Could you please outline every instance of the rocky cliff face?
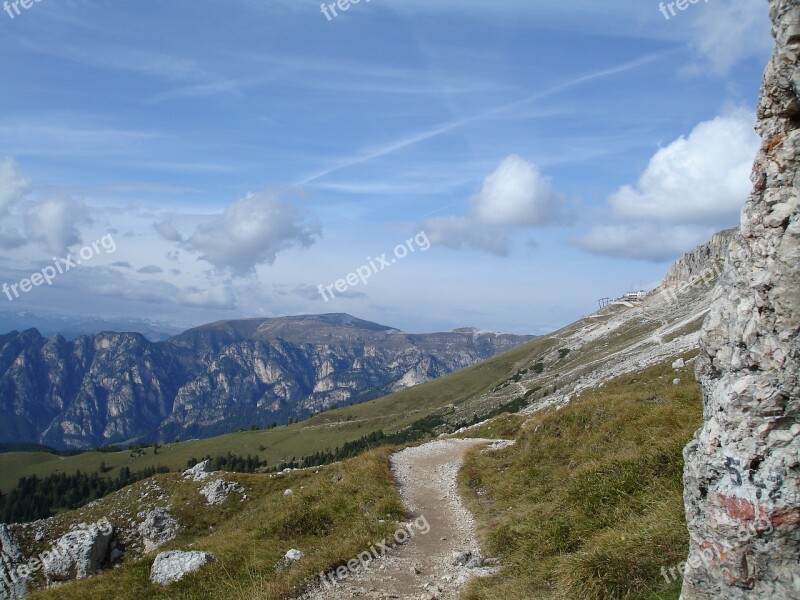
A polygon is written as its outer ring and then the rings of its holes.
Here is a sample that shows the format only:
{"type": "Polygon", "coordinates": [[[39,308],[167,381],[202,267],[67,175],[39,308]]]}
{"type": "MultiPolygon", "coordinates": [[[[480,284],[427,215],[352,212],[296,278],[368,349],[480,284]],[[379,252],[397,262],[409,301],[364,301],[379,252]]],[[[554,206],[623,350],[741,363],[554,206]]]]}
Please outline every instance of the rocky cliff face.
{"type": "Polygon", "coordinates": [[[664,287],[676,286],[696,279],[705,277],[710,280],[716,278],[721,272],[730,242],[736,230],[730,229],[715,234],[708,242],[685,254],[674,263],[666,274],[662,283],[664,287]],[[706,276],[711,270],[711,275],[706,276]],[[715,269],[719,272],[714,273],[715,269]]]}
{"type": "Polygon", "coordinates": [[[69,342],[59,336],[47,339],[34,330],[0,335],[0,413],[7,417],[0,421],[0,441],[38,442],[60,448],[83,448],[131,441],[156,439],[163,441],[215,435],[254,425],[285,424],[289,418],[303,418],[336,404],[344,405],[364,401],[453,372],[529,341],[532,337],[463,330],[449,333],[412,335],[343,314],[223,322],[191,330],[163,343],[153,343],[137,333],[108,333],[81,337],[69,342]]]}
{"type": "Polygon", "coordinates": [[[685,500],[691,544],[682,594],[682,599],[800,599],[800,193],[798,175],[800,156],[800,0],[769,0],[776,48],[766,71],[758,112],[758,130],[764,141],[752,174],[755,187],[742,213],[741,229],[730,244],[726,267],[710,313],[704,325],[697,371],[705,392],[704,426],[685,450],[685,500]]]}

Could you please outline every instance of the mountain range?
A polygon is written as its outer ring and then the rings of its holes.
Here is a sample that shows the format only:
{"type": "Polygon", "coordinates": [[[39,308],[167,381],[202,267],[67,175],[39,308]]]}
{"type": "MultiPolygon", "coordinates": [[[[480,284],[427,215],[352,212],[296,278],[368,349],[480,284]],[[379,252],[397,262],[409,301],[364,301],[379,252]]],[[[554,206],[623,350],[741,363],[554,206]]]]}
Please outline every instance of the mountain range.
{"type": "Polygon", "coordinates": [[[162,342],[152,342],[141,334],[107,332],[68,339],[59,334],[46,338],[36,328],[0,335],[0,409],[6,417],[0,425],[0,441],[37,443],[60,449],[81,449],[110,445],[207,437],[241,429],[285,424],[334,407],[355,404],[401,390],[469,366],[530,341],[532,337],[464,329],[432,334],[406,334],[396,329],[341,314],[321,315],[224,321],[189,330],[162,342]]]}

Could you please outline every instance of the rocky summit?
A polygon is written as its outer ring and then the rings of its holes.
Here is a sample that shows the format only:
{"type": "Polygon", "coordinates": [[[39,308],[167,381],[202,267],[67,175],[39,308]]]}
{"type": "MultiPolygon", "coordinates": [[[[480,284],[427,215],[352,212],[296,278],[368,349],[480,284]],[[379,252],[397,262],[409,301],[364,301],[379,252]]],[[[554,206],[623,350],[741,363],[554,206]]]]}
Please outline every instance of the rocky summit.
{"type": "Polygon", "coordinates": [[[776,46],[765,75],[758,110],[758,131],[764,140],[752,174],[755,187],[743,211],[741,228],[730,244],[724,273],[703,330],[697,372],[705,393],[704,425],[685,451],[685,499],[691,546],[681,597],[685,600],[800,598],[800,412],[800,186],[797,179],[800,160],[800,10],[799,0],[770,0],[770,9],[776,46]]]}
{"type": "Polygon", "coordinates": [[[5,417],[0,425],[0,439],[7,442],[34,442],[58,448],[85,448],[137,441],[168,441],[211,436],[253,426],[283,425],[291,419],[302,419],[336,405],[342,406],[370,400],[457,371],[529,341],[534,338],[466,329],[446,333],[411,334],[342,314],[226,321],[193,329],[157,344],[136,333],[103,333],[68,341],[59,335],[46,339],[36,329],[0,335],[0,411],[5,417]]]}

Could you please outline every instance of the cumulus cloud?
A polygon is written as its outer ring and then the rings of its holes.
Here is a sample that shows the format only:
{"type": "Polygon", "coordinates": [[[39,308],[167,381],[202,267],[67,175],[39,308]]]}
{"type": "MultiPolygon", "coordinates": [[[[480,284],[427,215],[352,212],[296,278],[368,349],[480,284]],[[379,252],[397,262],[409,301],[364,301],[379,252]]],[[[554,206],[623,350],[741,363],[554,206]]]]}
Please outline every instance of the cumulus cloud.
{"type": "Polygon", "coordinates": [[[54,198],[29,206],[25,218],[25,228],[28,239],[40,243],[50,251],[56,253],[63,252],[70,246],[81,242],[81,236],[77,224],[89,221],[88,210],[85,204],[81,201],[68,198],[54,198]]]}
{"type": "Polygon", "coordinates": [[[30,191],[32,187],[30,181],[23,176],[16,162],[10,158],[5,158],[0,161],[0,217],[6,216],[12,207],[25,197],[30,191]]]}
{"type": "Polygon", "coordinates": [[[719,229],[712,227],[685,225],[667,226],[644,223],[642,224],[623,224],[601,225],[594,228],[580,240],[580,245],[589,252],[617,258],[661,262],[671,260],[685,252],[707,241],[719,229]]]}
{"type": "Polygon", "coordinates": [[[0,159],[0,220],[0,248],[11,249],[24,245],[26,240],[20,229],[12,223],[8,223],[8,216],[12,208],[18,204],[25,198],[32,188],[30,181],[23,176],[16,162],[10,158],[0,159]]]}
{"type": "Polygon", "coordinates": [[[713,223],[728,222],[737,216],[751,188],[749,177],[760,143],[759,137],[754,130],[755,116],[748,111],[739,110],[727,116],[721,116],[700,124],[686,137],[682,136],[656,153],[635,185],[626,185],[608,199],[617,217],[629,219],[651,219],[671,223],[713,223]]]}
{"type": "Polygon", "coordinates": [[[502,161],[495,171],[486,177],[479,192],[469,200],[467,216],[445,216],[425,220],[422,225],[432,243],[454,249],[469,247],[504,257],[509,254],[511,244],[507,232],[513,228],[536,227],[551,225],[565,220],[563,209],[564,197],[554,191],[550,182],[533,163],[527,161],[516,155],[510,155],[502,161]]]}
{"type": "Polygon", "coordinates": [[[553,191],[550,181],[541,174],[535,165],[515,155],[511,155],[502,161],[496,170],[486,178],[479,193],[472,198],[470,214],[473,219],[483,224],[505,226],[533,226],[550,224],[558,220],[563,199],[553,191]]]}
{"type": "Polygon", "coordinates": [[[500,228],[491,226],[487,227],[478,221],[467,217],[447,216],[432,218],[424,221],[422,225],[432,245],[438,245],[457,250],[468,247],[484,251],[497,256],[508,256],[510,248],[510,241],[500,228]]]}
{"type": "Polygon", "coordinates": [[[692,24],[692,38],[691,47],[698,59],[689,66],[688,71],[695,74],[709,72],[718,75],[726,75],[737,63],[755,57],[762,61],[768,56],[771,48],[770,23],[767,3],[750,0],[728,0],[717,2],[716,0],[703,5],[696,13],[697,17],[692,24]]]}
{"type": "Polygon", "coordinates": [[[185,242],[187,246],[201,253],[201,258],[221,270],[227,269],[236,274],[245,274],[253,271],[257,264],[273,264],[278,253],[294,246],[309,247],[320,237],[320,227],[316,222],[310,221],[306,213],[285,201],[276,193],[265,192],[257,194],[250,193],[227,208],[222,215],[213,217],[206,223],[200,226],[185,242]]]}
{"type": "Polygon", "coordinates": [[[588,251],[609,256],[660,261],[670,259],[706,241],[712,233],[735,224],[751,188],[749,176],[760,142],[753,130],[754,114],[743,110],[738,110],[698,125],[688,136],[683,136],[656,152],[635,184],[623,186],[606,200],[611,212],[611,222],[597,225],[587,234],[574,242],[588,251]]]}
{"type": "Polygon", "coordinates": [[[90,221],[87,207],[83,201],[67,197],[56,197],[43,200],[39,200],[32,195],[33,185],[22,173],[17,163],[11,158],[3,158],[0,163],[0,248],[11,249],[34,243],[41,245],[51,252],[63,252],[71,245],[81,242],[81,236],[77,225],[90,221]]]}

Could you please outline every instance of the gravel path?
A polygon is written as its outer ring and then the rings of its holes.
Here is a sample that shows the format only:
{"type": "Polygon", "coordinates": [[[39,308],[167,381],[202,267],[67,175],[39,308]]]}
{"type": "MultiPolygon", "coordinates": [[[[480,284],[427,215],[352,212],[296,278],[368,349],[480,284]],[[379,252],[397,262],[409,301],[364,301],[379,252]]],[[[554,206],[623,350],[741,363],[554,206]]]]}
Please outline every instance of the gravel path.
{"type": "Polygon", "coordinates": [[[391,461],[401,496],[414,517],[407,529],[414,533],[407,541],[333,584],[303,595],[302,600],[332,600],[346,598],[421,600],[455,600],[470,577],[490,575],[497,569],[484,566],[476,536],[474,519],[458,498],[456,478],[466,450],[477,445],[504,447],[507,443],[484,439],[443,439],[401,451],[393,456],[391,461]]]}

